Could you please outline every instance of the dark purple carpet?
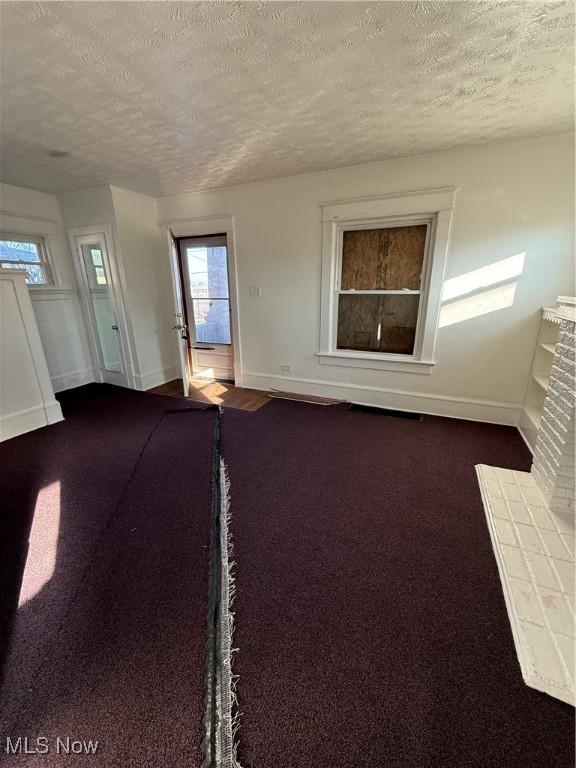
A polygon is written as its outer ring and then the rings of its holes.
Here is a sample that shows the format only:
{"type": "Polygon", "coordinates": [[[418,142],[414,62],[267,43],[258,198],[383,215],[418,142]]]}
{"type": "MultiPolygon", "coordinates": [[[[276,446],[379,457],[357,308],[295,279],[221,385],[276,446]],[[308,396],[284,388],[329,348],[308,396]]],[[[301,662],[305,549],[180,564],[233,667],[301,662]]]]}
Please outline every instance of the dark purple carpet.
{"type": "MultiPolygon", "coordinates": [[[[235,646],[241,721],[239,756],[244,768],[569,768],[573,767],[573,709],[523,685],[474,471],[477,462],[527,470],[531,457],[514,429],[429,417],[422,423],[283,401],[273,401],[256,412],[224,411],[221,440],[230,471],[237,588],[235,646]]],[[[99,385],[80,388],[62,396],[66,421],[0,445],[1,506],[0,527],[2,636],[5,666],[0,734],[99,739],[97,756],[32,756],[8,759],[9,765],[199,768],[204,688],[211,460],[214,414],[183,401],[99,385]],[[16,611],[32,518],[34,522],[23,594],[27,598],[16,611]]]]}
{"type": "Polygon", "coordinates": [[[2,538],[4,627],[13,624],[2,695],[3,735],[46,736],[52,744],[57,736],[100,741],[96,757],[31,756],[9,759],[10,764],[61,765],[67,760],[78,766],[199,766],[203,701],[209,523],[213,410],[196,409],[164,414],[170,409],[189,409],[189,403],[99,385],[72,391],[62,398],[66,421],[0,445],[3,486],[2,538]],[[40,538],[40,567],[51,558],[43,544],[57,533],[53,573],[47,581],[42,568],[26,576],[31,595],[14,616],[28,531],[35,505],[46,535],[40,538]],[[35,504],[38,495],[50,504],[35,504]]]}
{"type": "Polygon", "coordinates": [[[239,756],[244,768],[329,768],[573,768],[573,709],[523,684],[474,470],[476,462],[528,470],[530,455],[515,429],[432,417],[421,423],[328,407],[274,401],[253,414],[225,411],[221,443],[230,474],[237,585],[235,647],[241,720],[239,756]]]}

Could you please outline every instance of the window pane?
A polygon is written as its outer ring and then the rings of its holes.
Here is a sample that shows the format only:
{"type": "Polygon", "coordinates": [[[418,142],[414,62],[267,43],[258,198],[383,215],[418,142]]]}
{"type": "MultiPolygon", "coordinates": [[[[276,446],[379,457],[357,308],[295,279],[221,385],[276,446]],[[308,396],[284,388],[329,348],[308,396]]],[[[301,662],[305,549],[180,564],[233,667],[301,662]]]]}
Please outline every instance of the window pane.
{"type": "Polygon", "coordinates": [[[95,243],[81,246],[82,252],[90,289],[97,288],[102,288],[107,285],[107,277],[106,268],[103,261],[103,254],[101,246],[95,243]]]}
{"type": "Polygon", "coordinates": [[[227,250],[225,246],[211,247],[199,246],[186,248],[191,294],[193,298],[203,298],[207,297],[220,298],[228,298],[227,250]]]}
{"type": "Polygon", "coordinates": [[[409,226],[363,230],[343,231],[343,239],[341,289],[345,290],[399,290],[405,288],[415,290],[420,290],[422,268],[424,256],[427,225],[409,226]]]}
{"type": "Polygon", "coordinates": [[[405,354],[413,354],[420,295],[361,295],[341,294],[339,298],[337,344],[338,349],[405,354]]]}
{"type": "Polygon", "coordinates": [[[193,302],[196,331],[196,340],[203,343],[222,344],[231,344],[229,301],[226,299],[194,299],[193,302]]]}
{"type": "Polygon", "coordinates": [[[103,262],[102,253],[99,248],[91,248],[90,250],[91,258],[93,265],[103,267],[103,262]]]}
{"type": "Polygon", "coordinates": [[[4,261],[15,261],[37,263],[41,261],[37,243],[32,243],[4,240],[0,240],[0,259],[4,261]]]}
{"type": "Polygon", "coordinates": [[[36,285],[46,284],[46,277],[45,272],[43,267],[35,265],[31,265],[26,267],[28,274],[26,282],[30,284],[38,284],[36,285]]]}
{"type": "Polygon", "coordinates": [[[22,263],[12,262],[2,262],[0,267],[7,269],[12,269],[27,270],[26,283],[38,285],[46,285],[47,283],[45,271],[42,266],[29,264],[21,262],[22,263]]]}

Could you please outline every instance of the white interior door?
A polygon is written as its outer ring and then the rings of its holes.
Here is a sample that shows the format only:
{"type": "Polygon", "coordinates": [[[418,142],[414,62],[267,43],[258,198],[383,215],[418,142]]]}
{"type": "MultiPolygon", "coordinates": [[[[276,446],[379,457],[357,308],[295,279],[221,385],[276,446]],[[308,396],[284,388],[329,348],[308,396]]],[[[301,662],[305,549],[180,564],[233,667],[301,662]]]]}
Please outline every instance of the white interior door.
{"type": "Polygon", "coordinates": [[[227,238],[224,234],[197,237],[179,238],[179,243],[189,330],[189,337],[193,375],[207,379],[234,380],[234,362],[228,265],[227,238]]]}
{"type": "Polygon", "coordinates": [[[184,396],[188,396],[192,372],[190,354],[189,333],[187,321],[187,313],[183,290],[183,277],[180,265],[178,245],[171,231],[168,231],[174,302],[174,321],[172,328],[178,333],[178,345],[180,366],[183,384],[184,396]]]}
{"type": "Polygon", "coordinates": [[[124,342],[118,309],[111,277],[110,263],[104,233],[96,233],[74,237],[79,261],[79,272],[82,278],[84,299],[91,328],[91,336],[96,355],[101,381],[122,386],[129,386],[127,373],[124,342]]]}

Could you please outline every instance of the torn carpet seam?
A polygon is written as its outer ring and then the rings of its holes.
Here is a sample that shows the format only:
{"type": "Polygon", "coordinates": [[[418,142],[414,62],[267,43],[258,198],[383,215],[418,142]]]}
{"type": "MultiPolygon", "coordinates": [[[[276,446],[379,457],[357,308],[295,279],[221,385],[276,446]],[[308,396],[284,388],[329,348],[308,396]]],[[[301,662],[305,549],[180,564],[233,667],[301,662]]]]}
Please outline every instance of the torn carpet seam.
{"type": "Polygon", "coordinates": [[[238,714],[236,710],[235,677],[232,672],[232,653],[233,616],[231,609],[235,591],[233,575],[232,546],[229,526],[230,520],[230,486],[226,467],[220,455],[220,424],[223,410],[219,408],[214,428],[212,472],[211,534],[210,538],[208,615],[205,684],[206,688],[202,748],[204,756],[202,768],[238,768],[236,736],[238,728],[238,714]]]}

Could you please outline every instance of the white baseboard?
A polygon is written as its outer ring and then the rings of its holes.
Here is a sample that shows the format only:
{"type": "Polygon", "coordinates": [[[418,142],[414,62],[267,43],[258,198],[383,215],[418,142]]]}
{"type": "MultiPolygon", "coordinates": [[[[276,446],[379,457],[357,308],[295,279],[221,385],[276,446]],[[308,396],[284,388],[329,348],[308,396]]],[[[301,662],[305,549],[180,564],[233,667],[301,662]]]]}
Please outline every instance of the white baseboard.
{"type": "Polygon", "coordinates": [[[525,410],[522,410],[519,419],[518,430],[524,441],[533,455],[534,453],[537,439],[538,431],[534,424],[527,414],[525,410]]]}
{"type": "Polygon", "coordinates": [[[63,417],[60,405],[56,400],[48,403],[39,405],[0,417],[0,442],[31,431],[63,420],[63,417]]]}
{"type": "Polygon", "coordinates": [[[374,406],[438,416],[514,426],[518,425],[522,408],[521,404],[508,403],[461,398],[425,393],[411,392],[354,384],[344,384],[337,382],[243,371],[242,386],[265,391],[273,389],[337,399],[374,406]]]}
{"type": "Polygon", "coordinates": [[[51,377],[54,392],[58,392],[84,385],[96,381],[96,378],[93,369],[81,369],[52,376],[51,377]]]}
{"type": "Polygon", "coordinates": [[[145,391],[177,378],[181,375],[178,367],[176,365],[143,374],[134,374],[135,384],[135,388],[142,391],[145,391]]]}
{"type": "Polygon", "coordinates": [[[60,403],[55,400],[45,404],[44,407],[48,424],[56,423],[64,419],[62,412],[60,403]]]}

